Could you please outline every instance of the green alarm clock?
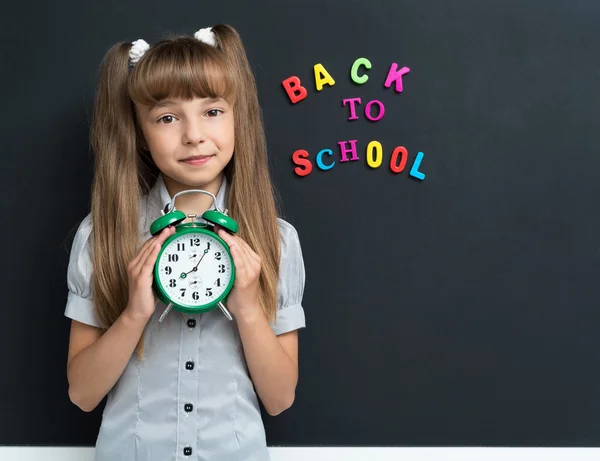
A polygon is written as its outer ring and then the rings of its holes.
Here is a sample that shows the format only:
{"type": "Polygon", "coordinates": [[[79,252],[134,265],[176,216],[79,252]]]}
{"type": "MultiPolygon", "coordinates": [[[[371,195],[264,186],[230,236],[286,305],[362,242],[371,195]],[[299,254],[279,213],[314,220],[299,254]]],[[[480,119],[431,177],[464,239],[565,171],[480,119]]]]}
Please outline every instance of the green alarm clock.
{"type": "Polygon", "coordinates": [[[224,304],[233,286],[235,278],[235,270],[234,261],[228,246],[214,230],[215,223],[232,233],[238,232],[238,223],[227,215],[227,210],[220,210],[216,204],[216,197],[210,192],[199,189],[191,189],[177,193],[161,212],[164,214],[152,223],[150,233],[154,236],[170,225],[174,225],[176,230],[174,234],[165,240],[158,254],[154,269],[153,286],[154,293],[167,306],[158,322],[162,322],[171,309],[188,314],[204,313],[219,307],[228,319],[232,321],[232,316],[224,304]],[[175,200],[178,196],[187,193],[203,193],[212,196],[214,209],[207,210],[201,216],[206,223],[195,222],[196,214],[186,214],[175,208],[175,200]],[[192,222],[183,222],[188,217],[192,222]]]}

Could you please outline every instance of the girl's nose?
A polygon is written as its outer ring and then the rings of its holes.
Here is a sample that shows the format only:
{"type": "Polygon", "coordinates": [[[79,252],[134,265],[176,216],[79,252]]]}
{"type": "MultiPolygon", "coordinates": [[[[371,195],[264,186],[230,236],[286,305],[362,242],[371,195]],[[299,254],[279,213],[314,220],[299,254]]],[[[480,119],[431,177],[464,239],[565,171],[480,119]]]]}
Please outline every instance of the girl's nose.
{"type": "Polygon", "coordinates": [[[183,140],[185,144],[199,144],[205,140],[205,136],[202,128],[200,123],[196,122],[188,122],[184,132],[184,138],[183,140]]]}

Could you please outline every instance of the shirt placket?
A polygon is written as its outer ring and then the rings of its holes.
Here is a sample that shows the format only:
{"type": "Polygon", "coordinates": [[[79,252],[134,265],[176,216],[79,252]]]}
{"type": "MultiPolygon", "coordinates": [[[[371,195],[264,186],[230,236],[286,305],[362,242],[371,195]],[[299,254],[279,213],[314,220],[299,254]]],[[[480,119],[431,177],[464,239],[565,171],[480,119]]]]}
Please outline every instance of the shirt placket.
{"type": "Polygon", "coordinates": [[[192,316],[188,315],[181,318],[183,325],[181,332],[180,376],[178,394],[178,450],[177,459],[186,461],[195,458],[197,438],[197,413],[196,409],[198,393],[198,368],[197,364],[199,355],[199,316],[192,316]]]}

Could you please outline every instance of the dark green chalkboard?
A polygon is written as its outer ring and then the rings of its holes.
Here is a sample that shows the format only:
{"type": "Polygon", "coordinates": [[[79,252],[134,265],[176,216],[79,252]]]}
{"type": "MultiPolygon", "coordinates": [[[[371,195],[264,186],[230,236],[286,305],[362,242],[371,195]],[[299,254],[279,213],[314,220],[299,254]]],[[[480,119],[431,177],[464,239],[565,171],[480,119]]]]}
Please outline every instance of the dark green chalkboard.
{"type": "Polygon", "coordinates": [[[0,271],[5,295],[1,326],[0,445],[94,445],[102,409],[86,415],[68,401],[65,367],[69,324],[63,313],[66,297],[66,269],[73,230],[88,211],[92,161],[88,148],[88,127],[99,59],[114,42],[142,38],[153,44],[166,33],[187,33],[220,22],[233,24],[243,37],[255,71],[265,118],[274,180],[280,192],[286,218],[298,229],[303,249],[307,275],[304,302],[308,328],[300,334],[300,378],[294,407],[276,418],[265,416],[270,445],[533,445],[600,445],[600,400],[598,396],[600,221],[597,202],[600,195],[600,3],[593,0],[466,0],[272,1],[246,2],[117,2],[12,3],[2,27],[3,149],[0,173],[1,215],[13,217],[3,225],[4,256],[0,271]],[[307,88],[307,98],[292,105],[281,83],[296,75],[307,88]],[[352,64],[361,56],[370,60],[369,81],[359,86],[349,77],[352,64]],[[411,68],[403,77],[403,92],[384,86],[391,64],[411,68]],[[309,176],[297,176],[292,155],[305,149],[314,166],[309,176]],[[390,155],[399,145],[407,150],[407,167],[398,175],[389,169],[390,155]],[[382,145],[382,166],[373,170],[366,161],[367,144],[374,140],[382,145]],[[320,63],[337,83],[316,92],[313,66],[320,63]],[[364,105],[373,99],[385,104],[385,116],[376,122],[364,118],[364,105]],[[339,142],[356,140],[358,161],[340,162],[339,142]],[[350,121],[346,98],[362,98],[357,120],[350,121]],[[336,166],[321,171],[313,161],[322,149],[332,149],[322,160],[336,166]],[[420,151],[423,180],[410,176],[410,169],[420,151]]]}

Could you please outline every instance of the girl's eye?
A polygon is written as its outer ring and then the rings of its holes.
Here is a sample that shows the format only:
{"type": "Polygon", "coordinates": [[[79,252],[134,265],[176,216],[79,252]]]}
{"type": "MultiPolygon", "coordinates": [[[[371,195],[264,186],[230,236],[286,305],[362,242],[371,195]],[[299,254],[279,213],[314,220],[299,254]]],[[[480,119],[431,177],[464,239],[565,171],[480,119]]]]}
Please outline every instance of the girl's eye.
{"type": "Polygon", "coordinates": [[[222,111],[218,109],[212,109],[207,112],[207,113],[209,117],[215,117],[219,115],[222,111]]]}
{"type": "Polygon", "coordinates": [[[162,117],[157,121],[164,123],[168,124],[171,123],[174,119],[174,117],[170,115],[167,115],[162,117]]]}

